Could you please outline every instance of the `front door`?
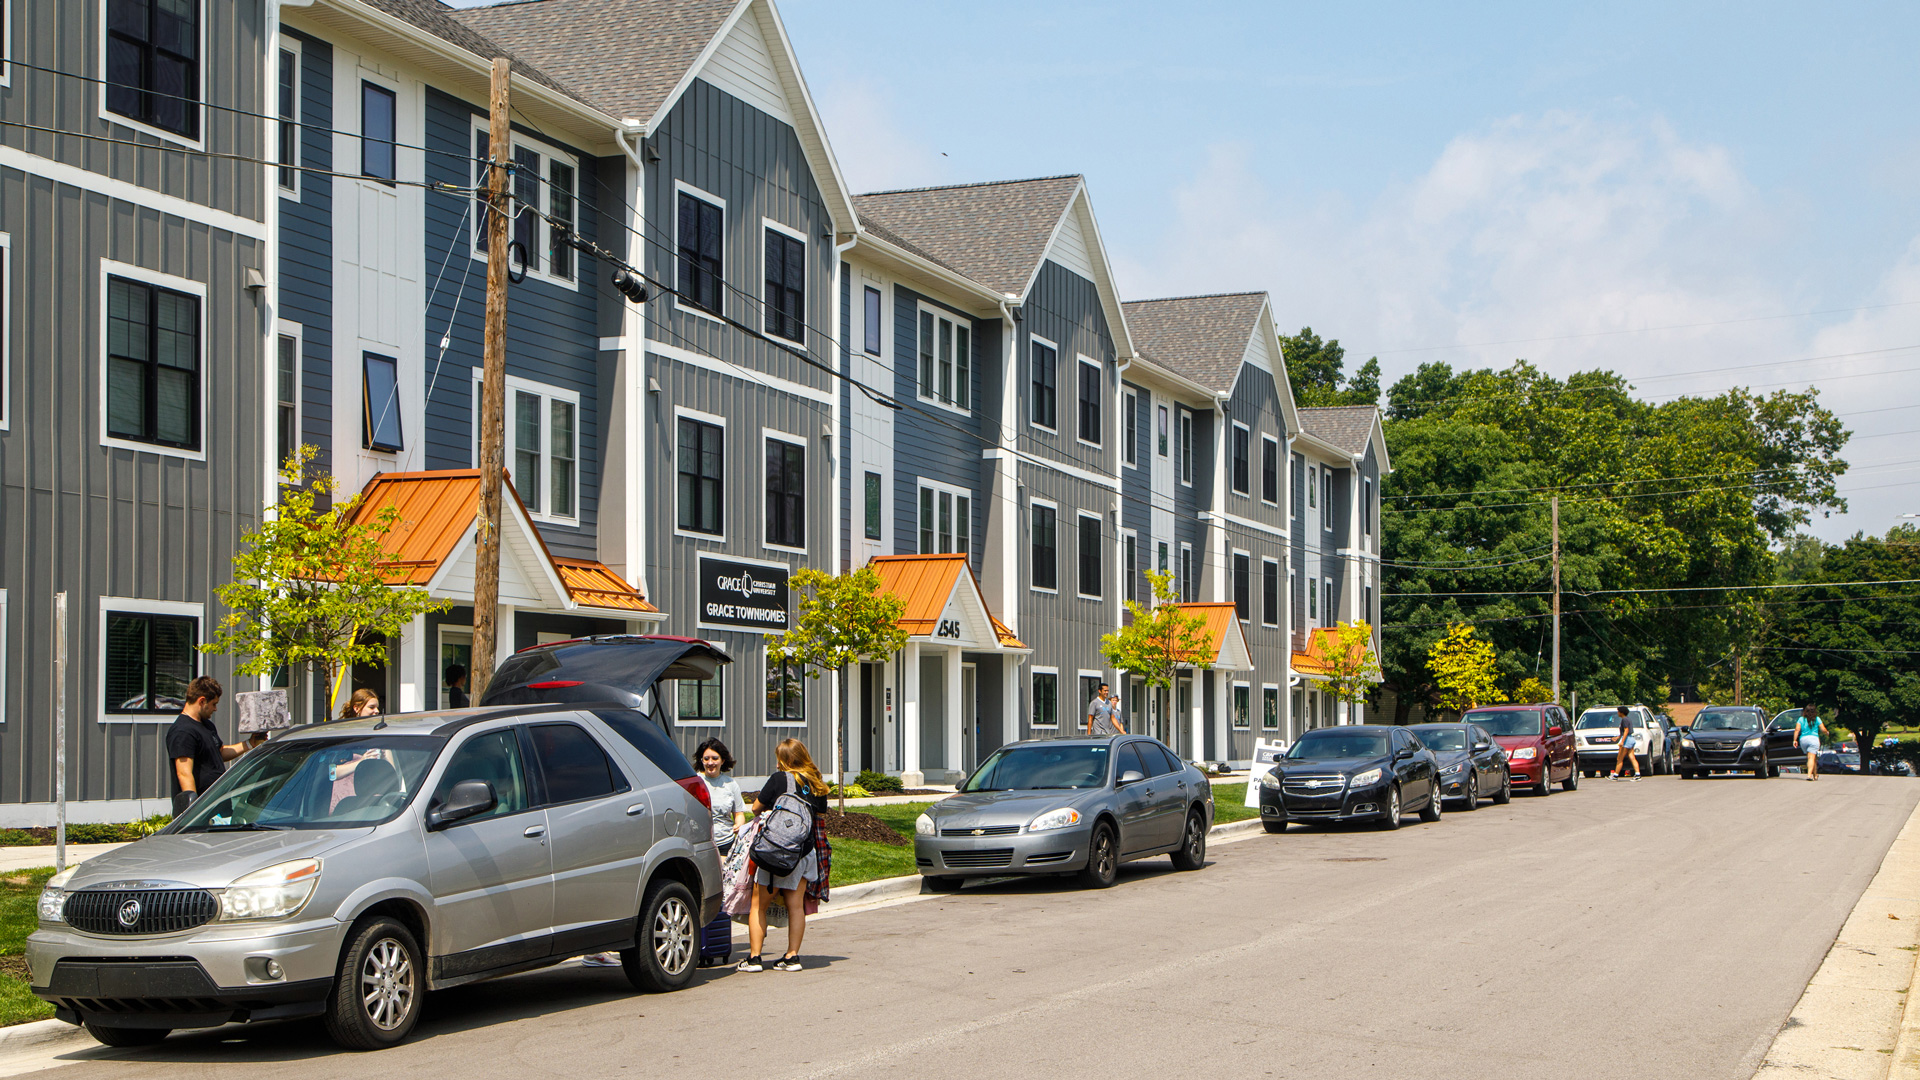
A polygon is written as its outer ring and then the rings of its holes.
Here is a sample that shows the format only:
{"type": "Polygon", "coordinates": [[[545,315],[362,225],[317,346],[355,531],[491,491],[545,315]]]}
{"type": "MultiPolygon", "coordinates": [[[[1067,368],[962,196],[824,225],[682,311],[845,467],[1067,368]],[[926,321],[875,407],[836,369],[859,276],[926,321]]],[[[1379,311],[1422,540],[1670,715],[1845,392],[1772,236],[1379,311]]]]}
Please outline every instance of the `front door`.
{"type": "Polygon", "coordinates": [[[977,670],[975,664],[962,664],[961,675],[961,689],[960,718],[962,726],[962,762],[959,769],[969,774],[979,762],[980,722],[977,701],[977,670]]]}
{"type": "Polygon", "coordinates": [[[442,800],[460,780],[483,780],[492,785],[498,801],[492,811],[426,834],[425,850],[436,909],[431,947],[438,977],[451,977],[548,956],[555,905],[547,814],[534,806],[528,770],[514,727],[478,732],[453,751],[430,806],[442,800]]]}
{"type": "Polygon", "coordinates": [[[881,742],[881,664],[864,663],[859,666],[859,730],[857,736],[858,757],[857,769],[879,769],[882,764],[877,755],[881,742]]]}
{"type": "MultiPolygon", "coordinates": [[[[432,709],[454,708],[455,704],[451,695],[452,688],[447,681],[447,674],[457,668],[456,674],[471,670],[472,633],[470,628],[443,625],[439,629],[439,661],[437,669],[431,674],[438,689],[436,698],[428,707],[432,709]]],[[[465,694],[471,685],[466,676],[462,675],[461,693],[465,694]]]]}
{"type": "Polygon", "coordinates": [[[1183,759],[1191,760],[1192,748],[1190,735],[1192,721],[1193,679],[1181,678],[1176,683],[1177,688],[1174,714],[1171,719],[1170,732],[1173,736],[1169,743],[1183,759]]]}
{"type": "Polygon", "coordinates": [[[945,677],[946,656],[936,653],[922,656],[920,662],[919,708],[920,754],[919,769],[924,775],[947,769],[946,738],[951,708],[948,701],[945,677]]]}

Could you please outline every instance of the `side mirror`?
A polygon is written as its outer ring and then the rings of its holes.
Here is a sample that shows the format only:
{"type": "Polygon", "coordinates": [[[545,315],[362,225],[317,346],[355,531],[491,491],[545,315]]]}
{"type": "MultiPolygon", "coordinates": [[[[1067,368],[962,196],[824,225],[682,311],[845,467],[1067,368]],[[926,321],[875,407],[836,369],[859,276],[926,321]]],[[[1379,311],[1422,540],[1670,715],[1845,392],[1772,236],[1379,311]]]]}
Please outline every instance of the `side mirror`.
{"type": "Polygon", "coordinates": [[[1479,751],[1490,749],[1491,744],[1486,742],[1479,742],[1474,744],[1474,750],[1479,751]]]}
{"type": "Polygon", "coordinates": [[[1547,734],[1551,737],[1560,736],[1563,732],[1562,727],[1556,725],[1549,728],[1547,734]]]}
{"type": "Polygon", "coordinates": [[[426,823],[429,830],[437,830],[492,810],[497,804],[497,797],[490,783],[479,780],[467,780],[456,783],[444,801],[428,812],[426,823]]]}
{"type": "Polygon", "coordinates": [[[1144,780],[1146,778],[1144,773],[1139,770],[1130,769],[1121,773],[1117,781],[1117,786],[1124,786],[1144,780]]]}

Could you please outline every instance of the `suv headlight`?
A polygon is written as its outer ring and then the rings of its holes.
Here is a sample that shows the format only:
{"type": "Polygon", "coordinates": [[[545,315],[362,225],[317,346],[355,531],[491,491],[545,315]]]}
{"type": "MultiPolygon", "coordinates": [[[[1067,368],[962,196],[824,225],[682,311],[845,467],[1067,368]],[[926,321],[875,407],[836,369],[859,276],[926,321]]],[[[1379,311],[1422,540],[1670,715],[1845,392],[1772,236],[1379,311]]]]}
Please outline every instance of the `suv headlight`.
{"type": "Polygon", "coordinates": [[[1759,747],[1763,742],[1762,737],[1757,736],[1746,739],[1742,748],[1749,749],[1759,747]]]}
{"type": "Polygon", "coordinates": [[[1382,773],[1381,768],[1373,768],[1352,776],[1349,780],[1349,787],[1362,787],[1376,783],[1381,779],[1382,773]]]}
{"type": "Polygon", "coordinates": [[[1027,832],[1051,831],[1076,825],[1082,820],[1078,810],[1070,807],[1065,807],[1042,813],[1029,823],[1027,832]]]}
{"type": "Polygon", "coordinates": [[[1260,782],[1261,786],[1269,789],[1280,789],[1282,786],[1282,781],[1276,772],[1272,770],[1268,770],[1260,776],[1260,782]]]}
{"type": "Polygon", "coordinates": [[[1508,757],[1512,760],[1526,761],[1535,759],[1539,752],[1537,747],[1528,746],[1514,749],[1508,752],[1508,757]]]}
{"type": "Polygon", "coordinates": [[[318,859],[306,859],[276,865],[241,877],[222,892],[219,921],[232,921],[283,918],[297,914],[314,893],[322,866],[318,859]]]}
{"type": "Polygon", "coordinates": [[[55,923],[62,921],[64,903],[68,892],[64,887],[78,869],[78,863],[61,871],[49,879],[38,899],[37,914],[39,921],[55,923]]]}

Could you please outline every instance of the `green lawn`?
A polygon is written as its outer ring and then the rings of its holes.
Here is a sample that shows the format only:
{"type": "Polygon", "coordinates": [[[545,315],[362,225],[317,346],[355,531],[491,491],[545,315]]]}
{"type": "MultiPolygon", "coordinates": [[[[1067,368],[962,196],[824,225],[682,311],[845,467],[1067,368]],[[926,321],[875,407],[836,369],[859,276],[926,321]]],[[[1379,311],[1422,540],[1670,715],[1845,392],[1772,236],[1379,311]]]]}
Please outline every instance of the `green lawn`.
{"type": "MultiPolygon", "coordinates": [[[[916,874],[912,844],[897,847],[873,842],[848,839],[833,839],[832,885],[842,886],[884,878],[916,874]]],[[[850,800],[847,811],[869,814],[880,819],[910,840],[914,834],[914,822],[931,802],[861,806],[850,800]]]]}
{"type": "Polygon", "coordinates": [[[1215,785],[1213,789],[1215,804],[1215,823],[1219,824],[1259,817],[1258,808],[1250,808],[1243,805],[1247,787],[1246,783],[1215,785]]]}
{"type": "Polygon", "coordinates": [[[53,873],[51,867],[0,874],[0,1027],[51,1017],[54,1009],[29,993],[22,956],[26,938],[36,927],[35,905],[43,884],[53,873]]]}

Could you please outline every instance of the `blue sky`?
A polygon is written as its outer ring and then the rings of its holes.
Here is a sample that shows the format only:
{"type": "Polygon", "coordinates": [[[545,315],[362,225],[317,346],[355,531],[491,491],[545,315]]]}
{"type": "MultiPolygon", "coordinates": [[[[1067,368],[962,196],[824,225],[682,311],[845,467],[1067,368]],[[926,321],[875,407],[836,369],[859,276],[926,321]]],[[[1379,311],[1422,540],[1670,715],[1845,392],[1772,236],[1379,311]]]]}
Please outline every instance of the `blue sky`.
{"type": "Polygon", "coordinates": [[[856,190],[1084,172],[1122,290],[1130,298],[1248,289],[1271,291],[1281,325],[1339,338],[1358,359],[1378,353],[1390,380],[1428,358],[1481,367],[1524,357],[1557,374],[1603,366],[1630,376],[1646,397],[1813,384],[1855,433],[1844,487],[1853,511],[1815,524],[1823,538],[1881,531],[1920,507],[1920,64],[1920,5],[1880,4],[1089,4],[980,0],[964,5],[836,0],[781,0],[781,10],[843,170],[856,190]]]}

